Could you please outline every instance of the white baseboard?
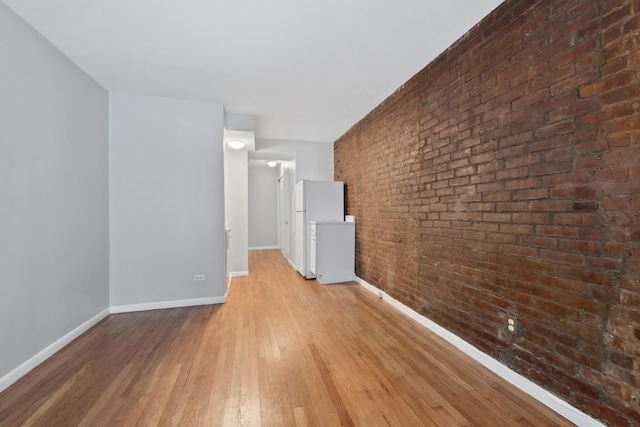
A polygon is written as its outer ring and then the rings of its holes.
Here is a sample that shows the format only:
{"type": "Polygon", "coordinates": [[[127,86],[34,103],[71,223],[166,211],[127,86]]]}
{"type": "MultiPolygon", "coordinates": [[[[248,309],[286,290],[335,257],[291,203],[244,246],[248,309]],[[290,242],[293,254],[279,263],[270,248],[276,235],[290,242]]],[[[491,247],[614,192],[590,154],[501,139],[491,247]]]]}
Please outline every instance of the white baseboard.
{"type": "Polygon", "coordinates": [[[109,315],[109,309],[106,309],[80,325],[42,350],[22,364],[8,373],[0,379],[0,392],[6,389],[26,374],[46,360],[92,327],[109,315]]]}
{"type": "Polygon", "coordinates": [[[222,297],[213,297],[190,299],[167,301],[126,305],[112,306],[110,308],[110,313],[114,314],[118,313],[122,313],[143,311],[161,309],[174,308],[203,305],[220,304],[224,303],[226,299],[226,295],[222,297]]]}
{"type": "Polygon", "coordinates": [[[279,249],[279,247],[277,246],[264,246],[262,247],[250,247],[247,249],[251,251],[260,250],[268,250],[279,249]]]}
{"type": "Polygon", "coordinates": [[[232,278],[235,277],[249,276],[249,272],[247,271],[238,271],[234,272],[231,272],[229,273],[232,278]]]}
{"type": "Polygon", "coordinates": [[[419,323],[457,348],[502,378],[578,426],[585,427],[605,427],[603,424],[519,374],[497,360],[479,350],[461,338],[422,315],[360,278],[356,277],[355,281],[366,289],[378,296],[395,308],[419,323]]]}

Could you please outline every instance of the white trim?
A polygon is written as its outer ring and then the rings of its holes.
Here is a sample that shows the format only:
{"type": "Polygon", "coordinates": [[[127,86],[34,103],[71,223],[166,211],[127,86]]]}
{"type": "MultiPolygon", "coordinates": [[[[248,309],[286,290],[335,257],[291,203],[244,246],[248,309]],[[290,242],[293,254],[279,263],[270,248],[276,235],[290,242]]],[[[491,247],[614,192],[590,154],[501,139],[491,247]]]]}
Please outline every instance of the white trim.
{"type": "Polygon", "coordinates": [[[249,251],[262,250],[268,250],[279,249],[279,247],[277,246],[263,246],[261,247],[249,247],[248,249],[249,251]]]}
{"type": "Polygon", "coordinates": [[[482,352],[461,338],[422,315],[360,278],[356,277],[355,281],[369,291],[380,297],[392,306],[433,332],[502,378],[578,426],[585,427],[605,427],[603,424],[519,374],[497,360],[482,352]]]}
{"type": "Polygon", "coordinates": [[[226,295],[222,297],[213,297],[190,299],[167,301],[163,301],[148,303],[135,304],[127,305],[111,306],[110,311],[111,314],[143,311],[160,309],[175,308],[191,306],[218,304],[224,303],[226,299],[226,295]]]}
{"type": "Polygon", "coordinates": [[[0,392],[2,392],[22,377],[81,335],[109,315],[110,311],[108,308],[86,321],[48,346],[26,361],[8,373],[0,379],[0,392]]]}
{"type": "Polygon", "coordinates": [[[249,272],[247,271],[238,271],[234,272],[231,272],[229,273],[232,278],[235,277],[249,276],[249,272]]]}

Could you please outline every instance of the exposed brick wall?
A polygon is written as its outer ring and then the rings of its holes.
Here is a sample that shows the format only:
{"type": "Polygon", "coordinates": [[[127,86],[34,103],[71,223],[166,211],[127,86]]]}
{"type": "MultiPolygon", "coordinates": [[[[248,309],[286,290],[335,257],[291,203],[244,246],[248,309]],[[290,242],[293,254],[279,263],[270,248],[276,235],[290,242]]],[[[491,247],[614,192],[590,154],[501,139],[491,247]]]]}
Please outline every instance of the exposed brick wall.
{"type": "Polygon", "coordinates": [[[346,181],[348,214],[357,216],[356,274],[592,416],[617,427],[640,424],[640,1],[539,0],[535,1],[508,0],[361,121],[335,143],[335,179],[346,181]],[[520,324],[518,337],[506,334],[504,324],[506,314],[517,316],[520,324]]]}

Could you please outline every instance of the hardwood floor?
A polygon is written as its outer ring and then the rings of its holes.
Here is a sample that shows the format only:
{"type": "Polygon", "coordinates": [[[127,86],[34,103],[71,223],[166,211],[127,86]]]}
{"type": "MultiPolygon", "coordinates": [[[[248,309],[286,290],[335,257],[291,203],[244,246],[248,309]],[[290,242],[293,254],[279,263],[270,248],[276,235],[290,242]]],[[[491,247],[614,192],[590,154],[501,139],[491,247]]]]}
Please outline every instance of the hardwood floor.
{"type": "Polygon", "coordinates": [[[124,425],[231,426],[562,426],[573,425],[518,390],[356,284],[323,285],[302,279],[275,250],[250,252],[250,277],[234,278],[227,303],[223,305],[183,308],[111,315],[0,394],[0,426],[115,426],[124,425]]]}

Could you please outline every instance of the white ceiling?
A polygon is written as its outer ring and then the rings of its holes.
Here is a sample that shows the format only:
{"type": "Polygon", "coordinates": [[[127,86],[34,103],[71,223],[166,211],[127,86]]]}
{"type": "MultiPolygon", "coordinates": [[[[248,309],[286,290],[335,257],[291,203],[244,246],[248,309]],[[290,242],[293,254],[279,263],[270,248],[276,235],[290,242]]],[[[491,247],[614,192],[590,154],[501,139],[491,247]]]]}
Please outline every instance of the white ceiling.
{"type": "Polygon", "coordinates": [[[256,116],[255,138],[319,141],[334,141],[502,2],[498,0],[2,0],[106,89],[113,92],[214,101],[223,103],[227,112],[256,116]]]}

